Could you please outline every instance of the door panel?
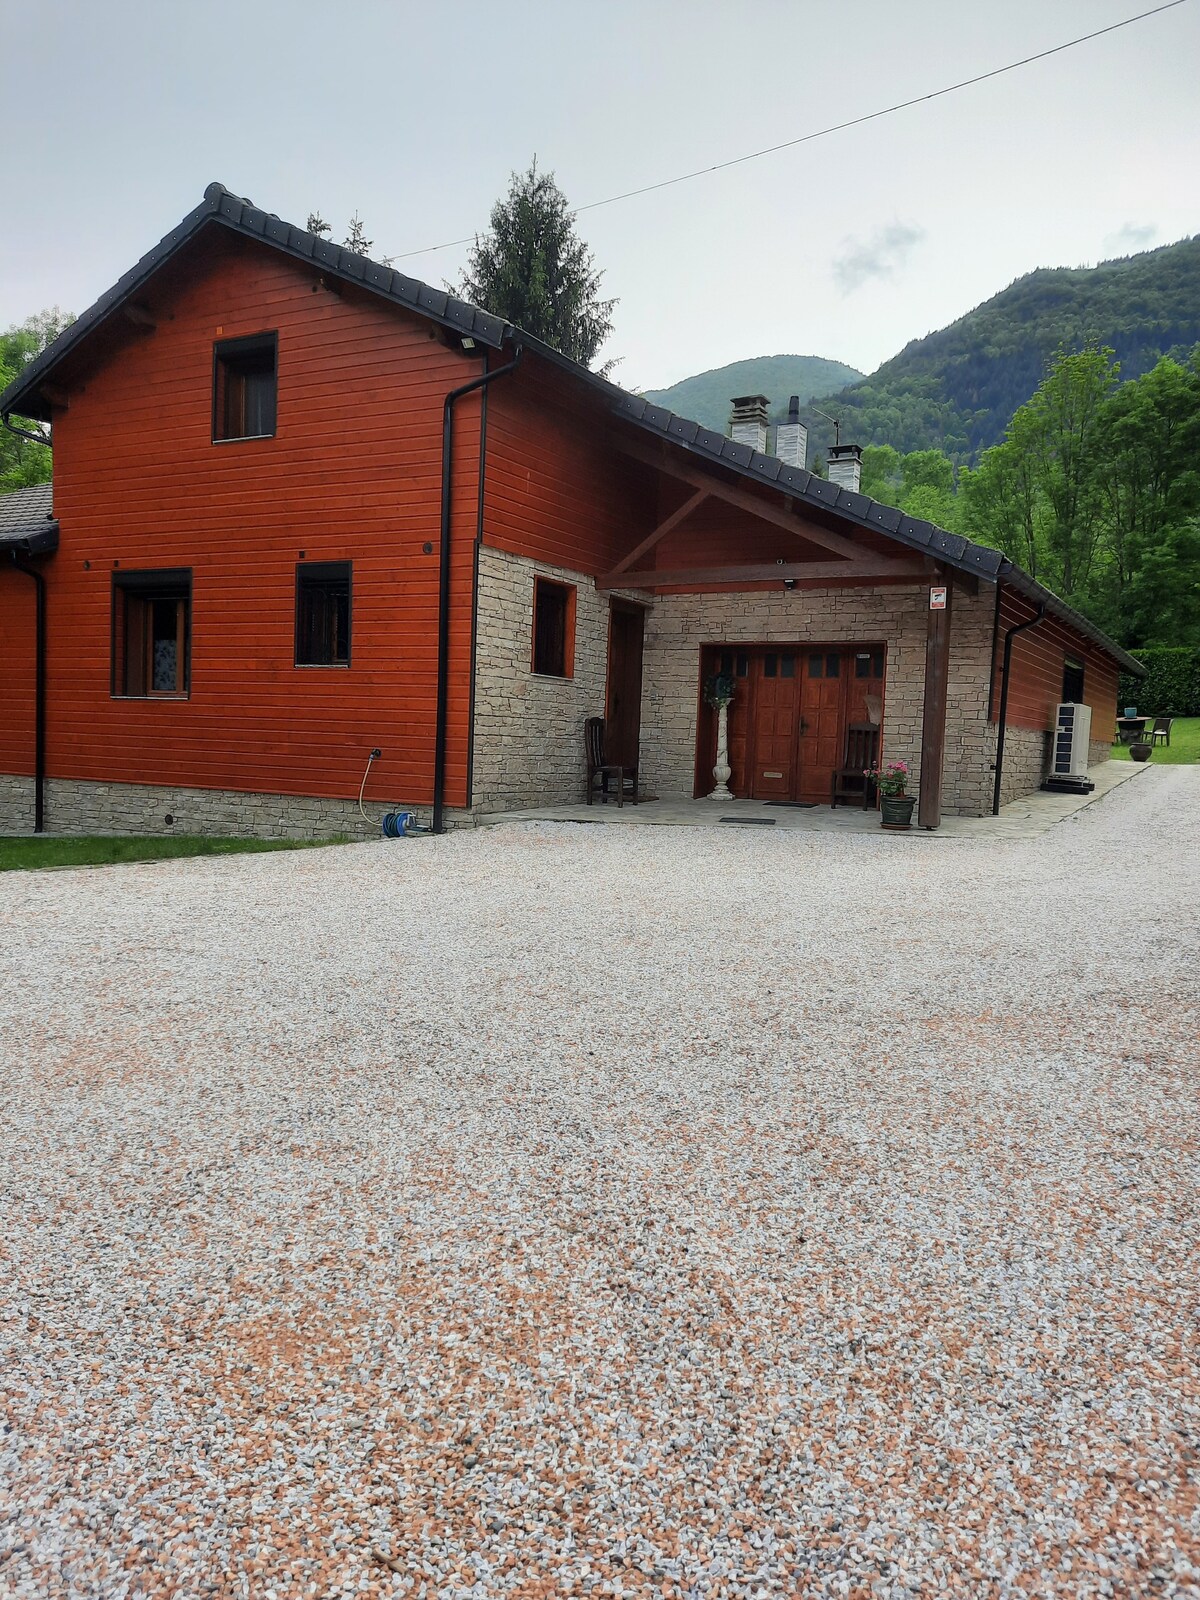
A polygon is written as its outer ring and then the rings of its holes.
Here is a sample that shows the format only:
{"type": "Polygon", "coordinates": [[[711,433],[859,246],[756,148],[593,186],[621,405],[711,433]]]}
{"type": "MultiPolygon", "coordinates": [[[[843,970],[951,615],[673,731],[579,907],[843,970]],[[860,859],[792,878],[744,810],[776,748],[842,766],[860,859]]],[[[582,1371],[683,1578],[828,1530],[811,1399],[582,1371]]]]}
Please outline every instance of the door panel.
{"type": "Polygon", "coordinates": [[[832,773],[841,762],[843,735],[842,711],[846,661],[844,653],[838,650],[804,650],[802,658],[798,751],[798,778],[795,798],[818,802],[829,797],[832,773]]]}
{"type": "Polygon", "coordinates": [[[796,652],[787,649],[769,650],[759,653],[754,663],[754,738],[750,793],[754,799],[791,799],[795,766],[798,693],[800,683],[796,652]]]}
{"type": "Polygon", "coordinates": [[[610,610],[609,656],[606,704],[605,753],[607,761],[633,768],[638,766],[644,630],[644,613],[640,607],[613,601],[610,610]]]}

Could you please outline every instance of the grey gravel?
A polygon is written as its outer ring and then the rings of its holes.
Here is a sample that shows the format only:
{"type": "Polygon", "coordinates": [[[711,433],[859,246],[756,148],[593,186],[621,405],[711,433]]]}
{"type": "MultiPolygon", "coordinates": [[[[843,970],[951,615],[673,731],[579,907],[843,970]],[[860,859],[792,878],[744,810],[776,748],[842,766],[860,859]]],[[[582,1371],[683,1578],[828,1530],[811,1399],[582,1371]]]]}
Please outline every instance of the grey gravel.
{"type": "Polygon", "coordinates": [[[665,1595],[669,1596],[1200,1595],[1200,1391],[1196,1352],[1200,768],[1153,770],[1035,841],[935,840],[760,830],[509,825],[440,839],[0,877],[1,1281],[0,1593],[7,1596],[665,1595]]]}

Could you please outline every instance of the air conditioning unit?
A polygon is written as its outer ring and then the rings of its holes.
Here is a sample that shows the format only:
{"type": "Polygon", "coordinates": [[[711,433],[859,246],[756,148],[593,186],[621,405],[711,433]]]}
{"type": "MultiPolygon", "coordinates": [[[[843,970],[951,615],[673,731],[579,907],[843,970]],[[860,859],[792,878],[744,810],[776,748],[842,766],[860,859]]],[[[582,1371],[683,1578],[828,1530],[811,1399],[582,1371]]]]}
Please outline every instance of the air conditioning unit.
{"type": "Polygon", "coordinates": [[[1064,702],[1057,705],[1050,772],[1042,787],[1047,790],[1080,793],[1092,792],[1094,785],[1088,777],[1091,719],[1091,708],[1087,704],[1064,702]]]}

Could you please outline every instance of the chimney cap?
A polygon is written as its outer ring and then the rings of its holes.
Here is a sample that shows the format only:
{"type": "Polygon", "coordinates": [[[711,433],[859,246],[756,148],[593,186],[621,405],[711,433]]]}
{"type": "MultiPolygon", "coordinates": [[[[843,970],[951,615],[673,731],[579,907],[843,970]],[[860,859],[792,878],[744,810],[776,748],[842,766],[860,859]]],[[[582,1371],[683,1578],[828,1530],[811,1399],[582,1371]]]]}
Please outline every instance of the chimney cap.
{"type": "Polygon", "coordinates": [[[861,461],[862,449],[860,445],[852,443],[841,443],[829,447],[827,453],[827,459],[837,460],[845,458],[861,461]]]}
{"type": "Polygon", "coordinates": [[[798,395],[793,395],[789,397],[788,414],[788,422],[793,423],[799,421],[799,413],[800,403],[798,395]]]}
{"type": "Polygon", "coordinates": [[[739,397],[733,397],[730,403],[734,406],[740,407],[742,406],[769,405],[770,397],[763,394],[756,394],[739,397]]]}

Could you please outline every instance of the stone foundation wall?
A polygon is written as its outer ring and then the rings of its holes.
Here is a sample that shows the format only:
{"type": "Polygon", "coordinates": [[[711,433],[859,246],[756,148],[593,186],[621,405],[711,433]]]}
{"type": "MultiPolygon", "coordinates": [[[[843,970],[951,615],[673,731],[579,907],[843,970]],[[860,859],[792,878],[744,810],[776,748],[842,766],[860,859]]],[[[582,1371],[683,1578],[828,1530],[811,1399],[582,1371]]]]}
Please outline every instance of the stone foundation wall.
{"type": "MultiPolygon", "coordinates": [[[[370,823],[363,820],[355,800],[133,784],[101,784],[88,781],[48,778],[45,793],[45,832],[60,835],[156,835],[187,834],[246,837],[311,839],[343,834],[355,838],[377,837],[380,830],[377,819],[388,806],[376,801],[364,802],[370,823]]],[[[0,776],[0,835],[31,834],[34,823],[34,786],[32,777],[0,776]]],[[[447,812],[447,825],[473,824],[468,812],[447,812]]],[[[410,807],[424,825],[429,823],[429,807],[410,807]]]]}
{"type": "MultiPolygon", "coordinates": [[[[869,589],[673,595],[661,596],[648,615],[642,713],[642,769],[645,785],[655,793],[693,793],[701,646],[715,643],[785,642],[858,643],[882,641],[887,645],[883,759],[907,761],[915,790],[919,787],[928,594],[927,587],[881,586],[869,589]]],[[[989,591],[974,597],[954,593],[943,807],[945,814],[980,815],[989,808],[991,791],[986,716],[994,602],[989,591]]]]}
{"type": "Polygon", "coordinates": [[[475,732],[472,783],[474,807],[483,811],[580,802],[585,798],[586,768],[583,727],[588,717],[605,715],[610,597],[597,591],[592,577],[485,547],[480,552],[477,630],[475,732]],[[538,575],[575,587],[576,605],[573,677],[561,678],[534,674],[531,669],[534,581],[538,575]]]}
{"type": "MultiPolygon", "coordinates": [[[[1046,731],[1010,726],[1006,729],[1001,790],[1001,806],[1037,789],[1049,771],[1052,734],[1046,731]]],[[[990,814],[994,787],[994,768],[998,733],[997,724],[989,724],[987,731],[988,741],[988,781],[987,804],[981,814],[990,814]]]]}
{"type": "Polygon", "coordinates": [[[1089,745],[1089,767],[1095,766],[1104,763],[1112,758],[1112,743],[1092,739],[1089,745]]]}

